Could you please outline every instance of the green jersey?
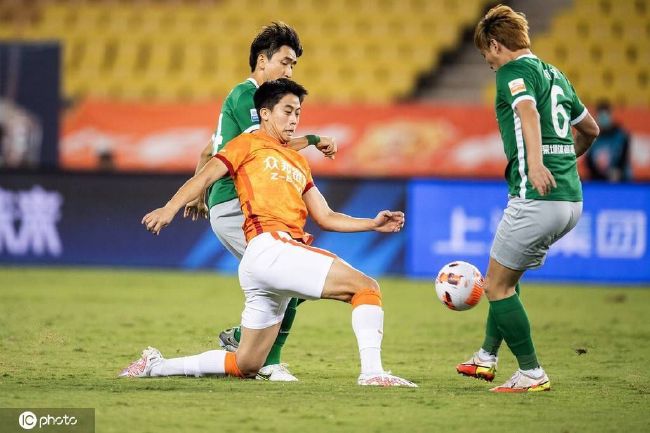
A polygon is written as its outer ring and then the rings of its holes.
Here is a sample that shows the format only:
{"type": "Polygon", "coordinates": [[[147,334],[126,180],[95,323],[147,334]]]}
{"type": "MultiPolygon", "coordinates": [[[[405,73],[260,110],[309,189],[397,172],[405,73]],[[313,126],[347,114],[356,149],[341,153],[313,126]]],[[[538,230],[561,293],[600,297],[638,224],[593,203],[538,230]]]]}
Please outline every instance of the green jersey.
{"type": "MultiPolygon", "coordinates": [[[[216,131],[212,137],[213,149],[213,155],[217,153],[233,139],[242,133],[249,132],[259,129],[259,118],[254,105],[253,97],[258,86],[254,79],[250,78],[233,88],[223,103],[216,131]]],[[[211,208],[217,204],[237,198],[237,194],[233,180],[229,175],[218,180],[210,187],[208,195],[208,207],[211,208]]]]}
{"type": "Polygon", "coordinates": [[[568,201],[582,201],[582,188],[576,165],[576,157],[571,126],[579,122],[587,115],[587,111],[567,78],[555,67],[545,63],[532,54],[523,55],[499,68],[496,74],[496,111],[499,128],[508,162],[505,173],[509,189],[509,195],[529,199],[568,201]],[[541,130],[543,162],[554,177],[557,185],[547,196],[541,196],[532,186],[528,178],[527,154],[523,136],[521,122],[514,109],[521,100],[530,100],[534,102],[539,113],[541,130]]]}

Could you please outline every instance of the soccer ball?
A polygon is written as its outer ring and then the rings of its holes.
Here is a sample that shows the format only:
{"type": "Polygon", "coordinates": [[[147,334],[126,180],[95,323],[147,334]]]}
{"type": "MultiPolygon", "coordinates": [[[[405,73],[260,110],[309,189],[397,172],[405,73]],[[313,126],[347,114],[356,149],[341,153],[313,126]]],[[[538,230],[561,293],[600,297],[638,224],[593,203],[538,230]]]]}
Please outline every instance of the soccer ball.
{"type": "Polygon", "coordinates": [[[467,310],[475,306],[480,300],[483,293],[484,280],[479,270],[473,265],[469,263],[461,261],[454,261],[444,266],[439,272],[435,282],[436,293],[441,302],[446,305],[449,309],[460,311],[467,310]]]}

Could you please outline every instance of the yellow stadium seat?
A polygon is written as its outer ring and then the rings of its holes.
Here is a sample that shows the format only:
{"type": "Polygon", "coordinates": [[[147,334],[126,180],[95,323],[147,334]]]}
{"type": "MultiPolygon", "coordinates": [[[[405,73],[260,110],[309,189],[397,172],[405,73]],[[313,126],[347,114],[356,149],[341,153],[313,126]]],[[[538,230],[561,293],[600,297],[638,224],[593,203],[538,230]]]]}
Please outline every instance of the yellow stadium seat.
{"type": "MultiPolygon", "coordinates": [[[[250,73],[247,60],[251,40],[261,27],[275,20],[283,20],[296,27],[303,41],[305,56],[299,59],[297,78],[313,84],[325,98],[345,100],[358,97],[366,101],[388,101],[409,91],[421,71],[430,69],[437,63],[443,51],[454,47],[463,31],[472,26],[481,11],[491,0],[446,0],[439,2],[423,0],[267,0],[229,0],[207,1],[192,0],[128,2],[94,0],[49,2],[38,0],[41,20],[33,23],[26,33],[33,37],[59,38],[64,45],[65,92],[120,98],[181,99],[221,96],[250,73]],[[336,69],[331,64],[345,66],[336,69]]],[[[12,33],[5,26],[0,26],[0,38],[12,33]]]]}

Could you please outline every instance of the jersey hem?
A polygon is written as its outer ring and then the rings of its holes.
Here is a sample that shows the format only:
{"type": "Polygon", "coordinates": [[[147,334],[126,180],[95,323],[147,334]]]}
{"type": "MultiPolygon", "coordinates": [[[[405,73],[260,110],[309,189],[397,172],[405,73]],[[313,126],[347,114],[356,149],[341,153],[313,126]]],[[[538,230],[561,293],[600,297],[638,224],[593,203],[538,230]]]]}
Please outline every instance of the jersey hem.
{"type": "Polygon", "coordinates": [[[583,111],[578,117],[573,120],[570,121],[570,124],[573,126],[580,122],[585,118],[588,113],[588,109],[585,107],[583,111]]]}
{"type": "Polygon", "coordinates": [[[513,110],[515,109],[516,105],[520,102],[524,100],[530,100],[534,102],[536,102],[535,98],[533,96],[529,95],[523,95],[518,97],[512,102],[511,106],[513,110]]]}

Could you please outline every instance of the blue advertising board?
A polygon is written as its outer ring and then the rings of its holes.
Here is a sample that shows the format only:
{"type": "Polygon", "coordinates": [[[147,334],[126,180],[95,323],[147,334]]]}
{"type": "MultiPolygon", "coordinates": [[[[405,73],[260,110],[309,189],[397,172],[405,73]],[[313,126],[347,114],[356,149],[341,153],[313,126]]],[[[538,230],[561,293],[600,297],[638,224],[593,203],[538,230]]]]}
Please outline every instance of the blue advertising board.
{"type": "MultiPolygon", "coordinates": [[[[191,222],[178,215],[173,223],[156,237],[146,232],[140,222],[146,212],[164,204],[185,180],[187,176],[151,176],[96,174],[42,174],[0,174],[0,264],[82,265],[157,267],[173,267],[189,269],[209,269],[231,273],[237,272],[238,261],[219,243],[206,220],[191,222]]],[[[404,260],[406,245],[406,233],[384,234],[374,232],[362,233],[340,233],[324,232],[310,222],[306,229],[316,237],[315,246],[328,249],[372,276],[387,274],[404,274],[404,260]]],[[[405,209],[406,181],[365,181],[316,179],[316,183],[333,209],[356,216],[374,217],[378,211],[385,209],[405,209]]]]}
{"type": "MultiPolygon", "coordinates": [[[[145,212],[163,204],[185,180],[187,176],[164,176],[0,173],[0,264],[77,265],[168,267],[236,272],[238,263],[214,237],[207,221],[192,222],[179,217],[158,236],[152,236],[141,227],[140,221],[145,212]]],[[[454,260],[466,260],[486,270],[492,238],[507,202],[507,192],[503,182],[465,181],[428,181],[316,179],[317,185],[333,209],[350,215],[371,217],[383,209],[406,209],[406,232],[393,234],[325,232],[309,221],[306,230],[315,235],[315,245],[329,250],[371,276],[391,274],[431,279],[444,264],[454,260]]],[[[528,272],[526,278],[542,281],[575,281],[627,283],[650,283],[650,253],[648,249],[648,216],[650,212],[650,185],[612,185],[591,183],[584,185],[585,202],[583,215],[577,227],[552,247],[545,265],[540,269],[528,272]]]]}
{"type": "MultiPolygon", "coordinates": [[[[583,186],[584,205],[582,218],[574,230],[552,246],[544,267],[525,273],[528,279],[542,281],[579,281],[603,283],[650,283],[650,252],[648,246],[648,218],[650,214],[650,186],[646,184],[615,185],[586,182],[583,186]]],[[[463,181],[434,181],[423,180],[410,182],[408,193],[408,222],[407,275],[414,277],[433,277],[444,264],[456,260],[463,260],[475,264],[482,272],[486,271],[493,236],[507,202],[507,189],[504,182],[463,181]]]]}

